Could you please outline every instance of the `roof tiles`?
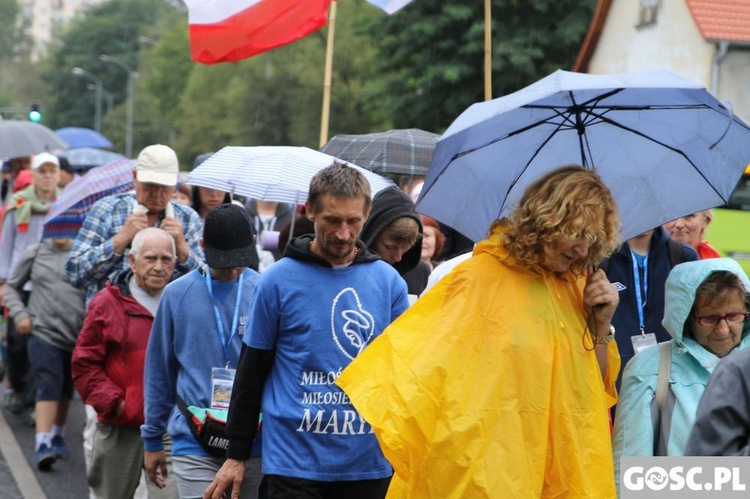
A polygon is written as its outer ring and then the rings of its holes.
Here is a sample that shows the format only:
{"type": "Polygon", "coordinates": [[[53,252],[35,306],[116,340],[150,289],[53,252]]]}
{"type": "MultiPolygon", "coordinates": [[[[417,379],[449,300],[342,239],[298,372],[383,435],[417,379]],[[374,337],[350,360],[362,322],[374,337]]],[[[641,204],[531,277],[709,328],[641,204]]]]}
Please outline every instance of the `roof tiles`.
{"type": "Polygon", "coordinates": [[[703,38],[709,40],[724,40],[750,43],[750,0],[686,0],[687,5],[694,19],[703,38]]]}

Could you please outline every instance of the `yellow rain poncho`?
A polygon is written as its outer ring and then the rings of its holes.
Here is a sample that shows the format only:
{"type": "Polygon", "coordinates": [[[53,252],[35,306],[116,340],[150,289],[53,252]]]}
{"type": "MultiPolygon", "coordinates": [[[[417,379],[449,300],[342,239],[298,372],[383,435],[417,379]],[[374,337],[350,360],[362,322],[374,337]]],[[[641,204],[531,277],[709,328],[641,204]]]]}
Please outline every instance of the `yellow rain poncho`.
{"type": "Polygon", "coordinates": [[[474,257],[458,267],[421,298],[355,359],[336,381],[362,415],[373,427],[384,453],[395,471],[388,498],[597,498],[615,497],[612,451],[607,409],[617,401],[614,383],[620,364],[615,341],[608,346],[608,374],[604,383],[594,352],[585,350],[583,340],[585,325],[582,295],[585,278],[564,280],[546,272],[533,272],[516,265],[500,243],[501,228],[475,249],[474,257]]]}

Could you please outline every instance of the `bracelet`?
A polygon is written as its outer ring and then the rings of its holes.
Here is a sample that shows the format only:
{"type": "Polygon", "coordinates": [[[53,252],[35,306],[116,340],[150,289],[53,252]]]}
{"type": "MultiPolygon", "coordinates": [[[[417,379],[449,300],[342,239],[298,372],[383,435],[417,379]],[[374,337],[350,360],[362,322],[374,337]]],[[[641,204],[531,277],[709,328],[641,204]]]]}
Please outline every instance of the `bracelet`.
{"type": "Polygon", "coordinates": [[[607,345],[614,340],[615,336],[615,327],[610,324],[609,330],[609,334],[605,336],[594,336],[593,341],[595,345],[607,345]]]}

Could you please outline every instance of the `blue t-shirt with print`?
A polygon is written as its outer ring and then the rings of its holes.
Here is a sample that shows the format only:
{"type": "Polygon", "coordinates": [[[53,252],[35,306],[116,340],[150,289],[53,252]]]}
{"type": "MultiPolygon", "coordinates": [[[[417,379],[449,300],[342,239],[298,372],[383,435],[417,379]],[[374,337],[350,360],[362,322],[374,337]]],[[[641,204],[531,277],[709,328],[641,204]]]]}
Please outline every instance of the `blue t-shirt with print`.
{"type": "Polygon", "coordinates": [[[376,337],[408,307],[406,283],[391,266],[381,260],[354,264],[345,268],[333,269],[314,263],[285,258],[273,265],[261,278],[252,307],[249,326],[244,342],[252,348],[275,351],[275,360],[270,374],[265,383],[262,400],[263,426],[263,472],[318,481],[344,481],[377,479],[391,476],[392,468],[383,456],[372,429],[353,407],[345,393],[334,384],[336,376],[376,337]]]}

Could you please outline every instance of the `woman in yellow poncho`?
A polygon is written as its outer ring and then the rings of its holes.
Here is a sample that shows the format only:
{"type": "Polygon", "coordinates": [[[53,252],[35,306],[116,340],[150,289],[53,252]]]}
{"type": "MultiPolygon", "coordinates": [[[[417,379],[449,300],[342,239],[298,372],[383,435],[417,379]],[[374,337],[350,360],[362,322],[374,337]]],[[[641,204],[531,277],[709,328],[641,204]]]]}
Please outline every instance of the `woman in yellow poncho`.
{"type": "Polygon", "coordinates": [[[592,267],[618,246],[618,225],[615,203],[598,175],[581,167],[567,166],[551,172],[530,186],[509,219],[494,223],[490,237],[477,246],[471,259],[459,266],[398,319],[347,368],[337,381],[372,427],[395,472],[388,497],[435,498],[585,497],[601,499],[615,496],[608,409],[616,400],[614,383],[620,364],[610,320],[618,303],[618,294],[601,270],[592,267]]]}

